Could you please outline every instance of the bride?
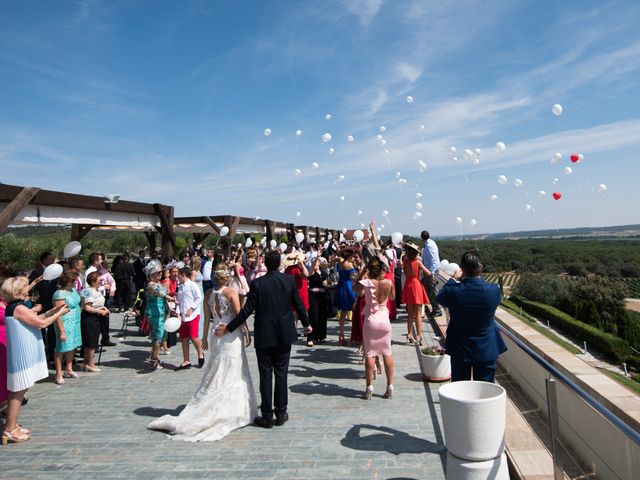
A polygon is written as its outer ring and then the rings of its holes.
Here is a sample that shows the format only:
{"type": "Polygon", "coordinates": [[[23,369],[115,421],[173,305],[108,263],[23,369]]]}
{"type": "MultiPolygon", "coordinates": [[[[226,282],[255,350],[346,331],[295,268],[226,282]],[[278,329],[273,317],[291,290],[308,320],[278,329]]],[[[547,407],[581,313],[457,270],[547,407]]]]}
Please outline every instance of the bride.
{"type": "MultiPolygon", "coordinates": [[[[147,425],[149,429],[168,431],[173,438],[191,442],[220,440],[232,431],[252,423],[257,411],[257,402],[249,369],[245,347],[249,346],[251,341],[247,327],[244,323],[242,328],[237,329],[234,333],[220,337],[214,335],[215,325],[211,332],[209,343],[211,350],[210,360],[205,364],[202,378],[198,390],[178,416],[165,415],[147,425]]],[[[232,273],[226,266],[220,265],[215,271],[215,282],[219,290],[212,290],[207,304],[216,325],[221,322],[228,323],[240,312],[240,301],[237,291],[229,286],[232,279],[232,273]]]]}

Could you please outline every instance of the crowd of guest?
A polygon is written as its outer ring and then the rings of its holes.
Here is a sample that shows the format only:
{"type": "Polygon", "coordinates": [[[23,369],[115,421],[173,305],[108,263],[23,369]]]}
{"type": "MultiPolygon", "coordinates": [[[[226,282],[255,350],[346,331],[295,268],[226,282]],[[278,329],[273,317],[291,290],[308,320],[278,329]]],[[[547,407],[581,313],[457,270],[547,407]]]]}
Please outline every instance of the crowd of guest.
{"type": "MultiPolygon", "coordinates": [[[[406,308],[407,342],[422,345],[423,315],[442,315],[436,300],[455,310],[461,301],[452,284],[436,298],[436,274],[440,262],[437,246],[427,231],[422,232],[423,248],[412,243],[394,244],[390,240],[382,244],[373,220],[365,242],[330,237],[322,243],[304,241],[278,245],[273,241],[267,246],[266,239],[248,238],[244,246],[192,246],[175,258],[161,259],[158,251],[140,251],[133,262],[127,253],[115,257],[109,269],[105,254],[93,251],[88,257],[86,270],[81,256],[59,262],[51,252],[44,252],[30,274],[0,264],[0,408],[6,418],[2,441],[18,443],[30,439],[30,432],[16,422],[26,392],[34,383],[49,376],[49,361],[55,372],[52,379],[58,386],[78,377],[77,370],[93,374],[101,371],[94,358],[101,348],[116,345],[110,338],[109,319],[112,312],[126,312],[137,317],[137,324],[152,342],[147,369],[162,369],[161,354],[169,355],[179,339],[183,358],[176,370],[191,369],[190,346],[194,347],[198,366],[203,367],[213,311],[212,293],[229,285],[236,290],[242,304],[255,280],[267,274],[265,253],[276,250],[281,253],[281,271],[294,277],[299,297],[308,314],[312,330],[305,340],[309,348],[327,342],[327,319],[335,316],[338,322],[337,345],[357,347],[365,366],[366,388],[362,398],[371,399],[373,390],[372,381],[384,365],[387,381],[384,399],[393,395],[393,359],[391,351],[391,321],[395,320],[400,309],[406,308]],[[62,265],[62,272],[56,280],[43,280],[43,270],[55,263],[62,265]],[[165,321],[175,318],[179,323],[178,332],[165,330],[165,321]]],[[[471,328],[461,327],[458,319],[452,336],[456,379],[467,378],[470,367],[482,371],[483,379],[492,380],[490,355],[477,354],[471,366],[458,352],[470,350],[463,337],[474,334],[471,328]]],[[[487,342],[495,338],[490,321],[497,305],[492,295],[490,306],[483,310],[487,342]]],[[[477,278],[482,267],[477,257],[468,257],[464,262],[469,277],[477,278]]],[[[499,353],[504,345],[491,343],[490,348],[499,353]]]]}

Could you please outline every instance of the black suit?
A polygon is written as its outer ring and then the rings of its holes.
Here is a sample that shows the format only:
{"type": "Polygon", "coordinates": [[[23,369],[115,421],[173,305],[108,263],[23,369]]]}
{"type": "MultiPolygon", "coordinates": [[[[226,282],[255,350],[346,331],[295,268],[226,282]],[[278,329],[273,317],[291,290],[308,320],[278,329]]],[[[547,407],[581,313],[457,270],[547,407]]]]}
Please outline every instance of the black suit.
{"type": "Polygon", "coordinates": [[[260,376],[261,410],[264,419],[272,420],[274,412],[272,378],[275,374],[275,413],[277,417],[286,413],[288,401],[287,377],[291,346],[298,338],[292,311],[292,307],[295,309],[301,322],[306,328],[309,324],[309,320],[295,285],[293,276],[270,270],[265,276],[252,281],[245,305],[239,314],[228,324],[227,329],[232,332],[242,324],[255,310],[254,329],[254,340],[260,376]]]}
{"type": "Polygon", "coordinates": [[[144,288],[144,285],[146,281],[146,275],[144,272],[145,263],[143,258],[137,257],[133,263],[134,275],[134,282],[136,290],[136,294],[140,290],[144,288]]]}

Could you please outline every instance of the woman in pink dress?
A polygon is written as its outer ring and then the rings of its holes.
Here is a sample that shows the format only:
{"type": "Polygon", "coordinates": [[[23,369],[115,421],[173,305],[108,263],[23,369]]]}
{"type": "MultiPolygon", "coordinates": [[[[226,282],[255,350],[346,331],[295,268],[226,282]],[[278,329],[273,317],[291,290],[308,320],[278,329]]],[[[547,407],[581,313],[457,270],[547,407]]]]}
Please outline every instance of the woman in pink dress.
{"type": "Polygon", "coordinates": [[[393,391],[393,375],[394,365],[391,348],[391,342],[392,330],[387,307],[387,300],[396,298],[392,282],[384,278],[385,274],[381,260],[377,257],[372,257],[369,261],[366,268],[361,271],[353,288],[359,296],[365,295],[363,338],[364,337],[366,389],[361,398],[366,399],[371,399],[373,392],[372,382],[374,374],[376,356],[383,356],[385,371],[387,379],[387,387],[383,398],[391,398],[393,391]]]}

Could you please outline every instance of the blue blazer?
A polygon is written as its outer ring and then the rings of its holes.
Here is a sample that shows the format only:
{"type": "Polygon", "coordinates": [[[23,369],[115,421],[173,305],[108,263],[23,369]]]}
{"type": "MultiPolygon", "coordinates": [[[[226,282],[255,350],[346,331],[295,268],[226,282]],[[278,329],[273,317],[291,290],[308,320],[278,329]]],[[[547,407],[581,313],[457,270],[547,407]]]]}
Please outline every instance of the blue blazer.
{"type": "Polygon", "coordinates": [[[506,345],[499,332],[495,320],[495,311],[501,302],[500,291],[498,285],[488,283],[480,277],[464,278],[460,284],[451,279],[446,283],[436,297],[437,303],[449,308],[450,320],[447,330],[445,349],[447,354],[470,363],[495,361],[500,354],[507,350],[506,345]]]}

